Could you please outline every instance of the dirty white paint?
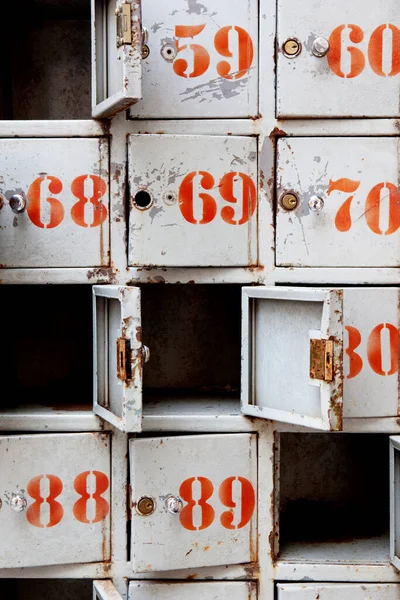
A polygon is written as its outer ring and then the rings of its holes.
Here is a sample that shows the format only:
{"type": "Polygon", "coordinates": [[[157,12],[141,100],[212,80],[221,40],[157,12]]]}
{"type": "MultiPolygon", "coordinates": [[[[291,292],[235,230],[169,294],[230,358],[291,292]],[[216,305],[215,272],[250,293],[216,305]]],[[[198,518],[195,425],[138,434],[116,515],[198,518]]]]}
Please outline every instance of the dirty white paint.
{"type": "Polygon", "coordinates": [[[353,600],[399,600],[400,596],[400,584],[383,584],[376,585],[372,584],[340,583],[304,583],[300,584],[292,583],[277,583],[278,600],[315,600],[317,597],[320,600],[343,600],[349,598],[353,600]]]}
{"type": "Polygon", "coordinates": [[[130,466],[133,508],[132,513],[131,546],[132,567],[135,572],[157,571],[219,565],[248,563],[255,560],[257,555],[256,536],[256,508],[249,519],[242,517],[250,505],[249,492],[236,480],[233,484],[232,498],[234,502],[232,528],[228,528],[224,516],[232,510],[227,507],[228,501],[222,502],[221,485],[228,478],[237,477],[245,478],[257,495],[256,454],[256,436],[247,434],[217,434],[175,437],[167,437],[130,440],[130,466]],[[155,513],[142,517],[136,510],[136,503],[142,496],[149,496],[155,500],[155,513]],[[181,514],[170,514],[165,503],[168,495],[181,496],[184,506],[181,514]],[[198,479],[191,484],[183,483],[192,478],[205,478],[203,493],[198,479]],[[247,522],[241,527],[242,519],[247,522]]]}
{"type": "MultiPolygon", "coordinates": [[[[161,598],[167,600],[257,600],[256,584],[248,582],[211,582],[173,583],[141,582],[131,581],[129,587],[129,600],[158,600],[161,598]]],[[[103,600],[109,600],[108,597],[103,600]]]]}
{"type": "Polygon", "coordinates": [[[399,149],[399,138],[331,138],[283,138],[278,141],[277,176],[276,263],[280,266],[320,267],[397,267],[400,263],[400,236],[399,149]],[[281,205],[280,201],[284,194],[291,191],[299,197],[299,204],[295,210],[287,211],[281,205]],[[316,212],[311,211],[308,204],[313,195],[321,198],[324,203],[323,208],[316,212]]]}
{"type": "Polygon", "coordinates": [[[4,139],[0,141],[1,156],[0,161],[0,261],[3,267],[30,268],[105,266],[109,264],[109,198],[108,141],[104,139],[4,139]],[[26,198],[27,208],[17,215],[10,209],[9,200],[15,193],[26,198]],[[94,178],[102,179],[103,193],[94,196],[94,178]],[[82,184],[80,179],[84,175],[88,176],[82,184]]]}
{"type": "Polygon", "coordinates": [[[395,117],[399,115],[399,85],[400,77],[398,65],[399,47],[399,25],[398,2],[394,0],[380,0],[374,3],[374,10],[367,10],[364,0],[353,0],[349,2],[332,3],[327,0],[307,0],[303,2],[291,2],[278,0],[277,36],[278,48],[277,81],[277,117],[395,117]],[[302,52],[296,58],[287,58],[282,51],[282,45],[289,38],[296,38],[302,45],[302,52]],[[326,57],[318,58],[312,54],[313,41],[320,36],[330,41],[331,47],[326,57]],[[383,53],[379,53],[379,42],[382,38],[378,28],[387,24],[394,26],[395,32],[387,29],[383,34],[383,53]],[[340,34],[333,33],[339,26],[345,26],[340,34]],[[328,57],[336,64],[333,69],[329,66],[328,57]],[[356,27],[351,32],[349,23],[356,27]]]}
{"type": "Polygon", "coordinates": [[[133,135],[129,137],[128,154],[129,186],[129,265],[202,266],[245,266],[255,264],[257,259],[257,143],[255,138],[235,136],[182,136],[160,135],[133,135]],[[150,204],[145,210],[137,206],[137,194],[144,191],[150,195],[150,204]],[[223,187],[224,177],[232,176],[232,185],[223,187]],[[191,196],[187,189],[190,176],[193,182],[191,196]]]}
{"type": "Polygon", "coordinates": [[[93,497],[96,487],[94,476],[90,474],[85,484],[76,482],[77,476],[88,471],[102,473],[103,488],[99,502],[110,504],[110,440],[108,435],[103,433],[86,433],[82,434],[46,434],[0,436],[0,496],[2,503],[0,514],[1,541],[0,568],[68,564],[109,560],[110,510],[103,519],[95,522],[97,505],[93,497]],[[27,502],[27,509],[22,512],[14,512],[9,504],[15,495],[23,496],[27,502]],[[36,487],[32,480],[38,476],[45,476],[36,487]],[[50,482],[50,476],[58,477],[62,484],[50,482]],[[85,491],[89,496],[85,505],[85,491]],[[75,511],[79,511],[79,520],[75,511]],[[85,516],[90,522],[84,522],[85,516]]]}
{"type": "Polygon", "coordinates": [[[258,4],[249,0],[220,0],[217,4],[211,0],[176,0],[172,3],[147,0],[142,3],[143,24],[149,31],[148,46],[151,54],[143,61],[143,98],[129,111],[133,118],[219,118],[256,116],[258,109],[258,4]],[[243,43],[240,56],[239,33],[232,27],[240,27],[251,39],[250,43],[243,43]],[[226,27],[231,27],[227,45],[218,42],[226,27]],[[224,72],[221,68],[222,64],[230,65],[224,72]],[[249,56],[251,43],[254,56],[249,56]],[[250,66],[243,70],[243,65],[250,66]]]}

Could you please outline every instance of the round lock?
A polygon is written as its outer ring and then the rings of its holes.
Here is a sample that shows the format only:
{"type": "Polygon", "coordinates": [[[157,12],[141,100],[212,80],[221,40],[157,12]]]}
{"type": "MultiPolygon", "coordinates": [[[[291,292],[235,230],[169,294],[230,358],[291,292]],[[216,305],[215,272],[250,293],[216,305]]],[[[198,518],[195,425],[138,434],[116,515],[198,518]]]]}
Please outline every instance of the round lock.
{"type": "Polygon", "coordinates": [[[183,507],[183,501],[179,497],[170,495],[166,500],[165,504],[168,512],[175,515],[178,514],[182,511],[183,507]]]}
{"type": "Polygon", "coordinates": [[[143,60],[147,59],[150,53],[150,50],[148,46],[144,44],[143,46],[142,44],[142,52],[141,50],[142,58],[143,60]]]}
{"type": "Polygon", "coordinates": [[[155,502],[153,498],[149,496],[143,496],[138,499],[138,500],[136,504],[136,510],[140,516],[148,516],[155,512],[155,502]]]}
{"type": "Polygon", "coordinates": [[[24,212],[26,208],[26,201],[25,197],[20,194],[13,194],[9,199],[9,203],[12,211],[17,214],[24,212]]]}
{"type": "Polygon", "coordinates": [[[175,193],[171,191],[172,192],[167,192],[164,196],[164,202],[168,205],[172,205],[176,203],[177,198],[175,193]]]}
{"type": "Polygon", "coordinates": [[[136,192],[132,199],[135,207],[140,210],[146,210],[151,207],[153,203],[153,199],[149,192],[145,189],[141,189],[136,192]]]}
{"type": "Polygon", "coordinates": [[[171,62],[176,58],[177,52],[176,47],[172,44],[165,44],[161,49],[161,55],[166,61],[171,62]]]}
{"type": "Polygon", "coordinates": [[[299,200],[297,195],[292,192],[288,192],[290,193],[284,193],[280,199],[280,204],[283,209],[287,211],[292,211],[296,209],[299,204],[299,200]]]}
{"type": "Polygon", "coordinates": [[[27,501],[26,498],[21,495],[15,495],[11,498],[10,505],[11,509],[15,512],[20,513],[18,512],[22,512],[26,509],[27,505],[27,501]]]}
{"type": "Polygon", "coordinates": [[[289,38],[283,43],[282,48],[283,54],[288,58],[293,58],[297,57],[300,53],[302,48],[301,43],[295,38],[289,38]]]}
{"type": "Polygon", "coordinates": [[[308,205],[311,211],[316,212],[318,212],[322,210],[324,206],[324,200],[318,196],[314,195],[309,200],[308,205]]]}
{"type": "Polygon", "coordinates": [[[322,37],[317,37],[314,41],[312,45],[312,53],[315,57],[320,58],[326,56],[330,49],[330,45],[328,40],[322,37]]]}

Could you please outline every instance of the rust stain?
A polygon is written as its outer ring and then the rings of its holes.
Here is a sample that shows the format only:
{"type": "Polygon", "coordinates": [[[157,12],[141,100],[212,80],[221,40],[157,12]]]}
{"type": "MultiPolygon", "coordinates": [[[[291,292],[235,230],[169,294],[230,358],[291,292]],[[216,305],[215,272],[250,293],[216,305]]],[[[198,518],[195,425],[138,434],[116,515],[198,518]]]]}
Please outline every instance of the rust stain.
{"type": "Polygon", "coordinates": [[[282,137],[287,136],[287,133],[283,130],[279,129],[278,127],[274,127],[274,129],[270,132],[269,137],[271,140],[275,140],[276,137],[282,137]]]}
{"type": "Polygon", "coordinates": [[[197,578],[198,576],[198,574],[196,573],[189,575],[185,578],[188,580],[192,580],[197,578]]]}
{"type": "Polygon", "coordinates": [[[211,548],[209,547],[211,546],[208,545],[204,546],[203,551],[205,552],[209,550],[211,548]]]}
{"type": "Polygon", "coordinates": [[[259,567],[258,563],[250,563],[242,566],[246,574],[248,579],[257,579],[259,576],[259,567]]]}

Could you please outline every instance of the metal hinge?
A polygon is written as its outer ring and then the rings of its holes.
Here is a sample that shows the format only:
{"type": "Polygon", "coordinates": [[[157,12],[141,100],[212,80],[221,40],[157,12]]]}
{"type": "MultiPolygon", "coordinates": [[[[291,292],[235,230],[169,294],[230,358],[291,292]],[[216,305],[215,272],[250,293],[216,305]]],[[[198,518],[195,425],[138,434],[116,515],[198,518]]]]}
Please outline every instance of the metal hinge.
{"type": "Polygon", "coordinates": [[[131,362],[131,349],[130,340],[122,338],[117,338],[116,342],[117,358],[117,377],[123,381],[130,380],[132,375],[131,362]]]}
{"type": "Polygon", "coordinates": [[[123,45],[132,44],[132,8],[131,3],[124,3],[116,9],[117,37],[116,36],[117,49],[123,45]]]}
{"type": "Polygon", "coordinates": [[[333,380],[333,350],[334,348],[332,340],[314,339],[310,339],[310,378],[329,382],[333,380]]]}

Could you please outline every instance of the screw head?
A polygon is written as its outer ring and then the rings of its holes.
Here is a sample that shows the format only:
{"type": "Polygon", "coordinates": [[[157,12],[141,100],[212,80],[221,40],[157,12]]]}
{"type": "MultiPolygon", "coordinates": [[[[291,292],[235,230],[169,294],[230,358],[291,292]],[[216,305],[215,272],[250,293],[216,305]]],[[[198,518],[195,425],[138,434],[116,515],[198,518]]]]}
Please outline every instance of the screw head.
{"type": "Polygon", "coordinates": [[[168,512],[175,515],[180,513],[182,511],[183,507],[183,501],[179,497],[170,495],[166,500],[165,504],[168,512]]]}
{"type": "Polygon", "coordinates": [[[321,211],[324,207],[324,200],[320,197],[319,197],[315,195],[313,197],[312,195],[308,202],[308,205],[311,211],[316,212],[317,212],[321,211]]]}
{"type": "Polygon", "coordinates": [[[314,41],[312,45],[312,53],[315,57],[320,58],[324,57],[328,53],[330,49],[330,45],[328,40],[322,37],[317,37],[314,41]]]}
{"type": "Polygon", "coordinates": [[[287,192],[282,195],[280,199],[280,204],[283,209],[287,211],[292,211],[296,209],[299,204],[299,199],[297,195],[293,192],[287,192]]]}
{"type": "Polygon", "coordinates": [[[9,199],[9,204],[10,206],[12,211],[17,214],[24,212],[26,208],[26,200],[24,196],[20,194],[13,194],[9,199]]]}
{"type": "Polygon", "coordinates": [[[282,48],[283,54],[288,58],[294,58],[298,56],[301,52],[302,48],[301,43],[295,38],[289,38],[283,43],[282,48]]]}
{"type": "Polygon", "coordinates": [[[136,510],[140,516],[148,516],[155,512],[155,501],[152,497],[148,496],[143,496],[138,499],[138,500],[136,504],[136,510]]]}
{"type": "Polygon", "coordinates": [[[10,505],[11,509],[15,512],[20,513],[18,512],[22,512],[26,509],[27,505],[27,501],[26,498],[21,495],[15,495],[11,498],[10,505]]]}

